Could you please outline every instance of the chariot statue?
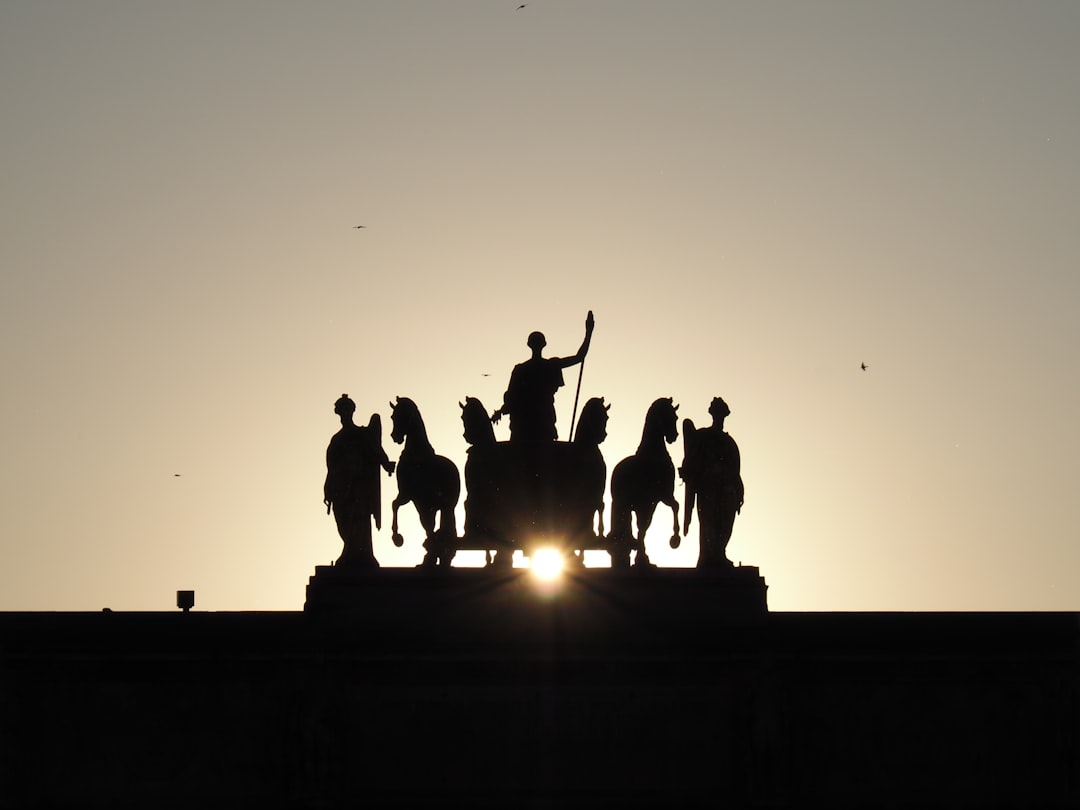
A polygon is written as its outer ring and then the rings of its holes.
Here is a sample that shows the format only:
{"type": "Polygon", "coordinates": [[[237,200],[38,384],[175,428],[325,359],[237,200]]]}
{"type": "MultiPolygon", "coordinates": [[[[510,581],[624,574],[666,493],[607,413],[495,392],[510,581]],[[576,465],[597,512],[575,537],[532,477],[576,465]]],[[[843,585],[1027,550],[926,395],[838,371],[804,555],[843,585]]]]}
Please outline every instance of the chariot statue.
{"type": "Polygon", "coordinates": [[[729,410],[720,397],[711,402],[712,426],[698,430],[690,419],[683,420],[684,460],[677,472],[687,486],[683,527],[675,494],[676,470],[668,449],[678,438],[678,406],[670,396],[656,399],[647,411],[637,452],[616,464],[611,477],[611,514],[606,534],[604,515],[608,468],[600,447],[606,437],[610,406],[602,396],[588,399],[578,415],[581,375],[596,322],[589,311],[579,351],[569,357],[545,357],[546,338],[534,331],[526,339],[532,356],[514,367],[500,407],[490,415],[480,400],[470,395],[459,401],[464,437],[469,446],[462,476],[454,462],[434,451],[416,402],[400,395],[390,402],[393,442],[403,446],[396,466],[381,448],[381,423],[376,413],[366,428],[352,424],[354,405],[345,395],[334,405],[343,425],[328,449],[325,505],[334,512],[345,547],[339,563],[378,567],[371,548],[370,518],[380,525],[378,471],[396,472],[398,493],[393,501],[392,540],[399,547],[404,544],[398,521],[400,507],[414,505],[424,532],[422,568],[449,567],[459,550],[484,550],[487,564],[510,568],[515,551],[530,557],[540,548],[557,548],[566,562],[584,564],[585,551],[607,551],[615,568],[653,566],[644,542],[659,504],[672,510],[670,546],[677,549],[697,509],[700,543],[699,567],[730,566],[725,551],[743,495],[738,448],[722,427],[729,410]],[[559,440],[553,397],[564,384],[563,370],[578,365],[579,372],[568,439],[559,440]],[[509,416],[510,439],[498,441],[493,426],[509,416]],[[462,494],[462,478],[465,490],[463,531],[459,537],[455,511],[462,494]]]}

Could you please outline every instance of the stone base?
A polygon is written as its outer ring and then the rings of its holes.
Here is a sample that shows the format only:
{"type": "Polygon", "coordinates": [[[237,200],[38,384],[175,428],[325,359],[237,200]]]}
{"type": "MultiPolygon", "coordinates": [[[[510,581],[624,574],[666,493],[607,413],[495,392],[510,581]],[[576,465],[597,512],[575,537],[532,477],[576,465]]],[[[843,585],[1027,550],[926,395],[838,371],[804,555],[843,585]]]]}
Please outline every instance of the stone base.
{"type": "Polygon", "coordinates": [[[482,568],[352,570],[323,566],[310,578],[304,613],[322,623],[337,626],[374,644],[396,646],[403,638],[435,648],[454,646],[461,648],[554,643],[576,646],[662,643],[665,647],[683,640],[691,645],[723,628],[758,626],[767,619],[766,585],[756,566],[714,570],[653,568],[624,570],[597,568],[568,570],[555,582],[543,582],[527,569],[497,570],[482,568]]]}

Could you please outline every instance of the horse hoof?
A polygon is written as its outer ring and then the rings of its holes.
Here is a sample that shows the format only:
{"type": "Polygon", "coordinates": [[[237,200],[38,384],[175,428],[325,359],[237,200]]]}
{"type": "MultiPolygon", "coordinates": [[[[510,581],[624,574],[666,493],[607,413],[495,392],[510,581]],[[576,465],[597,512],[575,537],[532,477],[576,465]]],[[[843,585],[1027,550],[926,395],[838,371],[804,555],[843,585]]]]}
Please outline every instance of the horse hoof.
{"type": "Polygon", "coordinates": [[[670,548],[675,549],[679,549],[681,542],[681,538],[678,534],[674,534],[669,541],[670,548]]]}
{"type": "Polygon", "coordinates": [[[392,540],[395,546],[399,548],[403,547],[404,541],[403,536],[395,532],[392,536],[392,540]]]}

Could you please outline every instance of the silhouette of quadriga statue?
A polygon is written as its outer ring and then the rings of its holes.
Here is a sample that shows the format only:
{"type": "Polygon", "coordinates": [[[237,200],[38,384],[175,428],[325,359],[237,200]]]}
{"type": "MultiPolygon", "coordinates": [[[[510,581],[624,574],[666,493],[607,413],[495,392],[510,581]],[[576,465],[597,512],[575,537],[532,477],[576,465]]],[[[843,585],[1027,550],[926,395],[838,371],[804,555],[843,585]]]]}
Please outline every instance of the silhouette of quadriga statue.
{"type": "Polygon", "coordinates": [[[679,471],[686,485],[687,497],[684,521],[684,535],[688,532],[696,499],[699,528],[700,549],[698,567],[730,567],[732,564],[726,555],[726,548],[730,539],[736,514],[740,512],[744,497],[744,486],[741,478],[739,449],[733,438],[723,430],[724,419],[731,413],[723,399],[715,397],[708,408],[713,421],[711,426],[697,430],[690,418],[683,422],[685,454],[683,464],[679,471]]]}
{"type": "Polygon", "coordinates": [[[497,425],[504,414],[510,417],[510,442],[496,443],[493,432],[479,423],[478,414],[486,413],[480,403],[470,397],[462,407],[467,439],[472,443],[466,468],[466,532],[461,545],[472,548],[494,541],[497,564],[509,563],[511,549],[520,548],[528,555],[536,544],[561,546],[566,549],[596,544],[591,524],[594,512],[602,508],[605,468],[597,446],[606,435],[606,409],[601,401],[587,408],[592,424],[579,431],[580,443],[557,442],[555,394],[564,383],[562,369],[584,362],[591,340],[595,320],[590,310],[585,322],[585,337],[577,353],[570,357],[542,357],[546,339],[541,332],[530,333],[527,342],[533,356],[514,367],[501,407],[490,416],[490,423],[497,425]],[[594,482],[599,468],[599,485],[594,482]]]}
{"type": "Polygon", "coordinates": [[[373,553],[371,522],[373,517],[377,528],[381,528],[381,494],[379,472],[381,466],[390,476],[396,467],[388,458],[381,445],[381,418],[373,413],[367,427],[354,424],[355,403],[344,393],[334,404],[334,411],[341,419],[341,428],[331,439],[326,452],[327,474],[324,486],[324,502],[328,515],[332,510],[344,547],[336,565],[373,568],[380,566],[373,553]]]}
{"type": "Polygon", "coordinates": [[[398,509],[409,502],[414,504],[426,535],[424,545],[426,553],[421,567],[449,566],[456,552],[457,536],[455,510],[460,494],[460,476],[457,467],[447,458],[436,454],[428,438],[423,420],[416,405],[411,399],[398,397],[392,404],[392,438],[397,445],[405,442],[397,464],[398,495],[393,502],[392,535],[395,545],[400,547],[404,541],[398,530],[398,509]],[[439,529],[435,529],[436,513],[439,518],[439,529]]]}
{"type": "Polygon", "coordinates": [[[662,502],[671,508],[673,513],[673,534],[670,541],[673,548],[679,545],[679,505],[674,496],[675,470],[665,444],[673,443],[677,438],[677,407],[671,398],[661,398],[654,401],[647,412],[641,441],[635,454],[620,461],[614,468],[611,485],[612,498],[611,531],[608,537],[613,567],[629,567],[629,551],[637,550],[635,566],[653,566],[646,553],[644,541],[657,505],[662,502]],[[636,519],[637,535],[632,532],[631,515],[636,519]]]}
{"type": "Polygon", "coordinates": [[[486,410],[478,398],[468,397],[461,406],[465,440],[470,444],[465,469],[465,525],[461,546],[495,552],[494,564],[509,566],[514,549],[520,549],[529,556],[536,545],[560,547],[564,552],[601,546],[604,532],[603,515],[607,468],[599,447],[607,435],[608,408],[602,398],[590,398],[583,408],[573,442],[549,442],[544,466],[537,468],[532,449],[515,442],[497,442],[486,410]]]}

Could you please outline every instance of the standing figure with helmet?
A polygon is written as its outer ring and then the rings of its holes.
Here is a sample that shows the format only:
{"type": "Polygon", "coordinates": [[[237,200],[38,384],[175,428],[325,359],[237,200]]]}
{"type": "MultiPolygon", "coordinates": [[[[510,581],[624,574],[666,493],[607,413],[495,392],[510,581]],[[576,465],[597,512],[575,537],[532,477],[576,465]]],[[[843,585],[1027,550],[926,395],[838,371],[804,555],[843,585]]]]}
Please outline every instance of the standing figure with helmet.
{"type": "Polygon", "coordinates": [[[708,408],[713,421],[711,426],[697,430],[690,418],[683,421],[685,452],[684,462],[679,472],[685,483],[687,492],[683,534],[688,533],[696,499],[699,527],[700,549],[698,567],[732,567],[725,551],[732,533],[735,515],[740,512],[744,497],[744,486],[741,478],[739,449],[735,441],[723,428],[724,421],[731,411],[723,398],[715,397],[708,408]]]}

